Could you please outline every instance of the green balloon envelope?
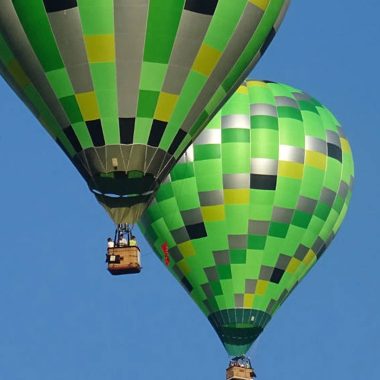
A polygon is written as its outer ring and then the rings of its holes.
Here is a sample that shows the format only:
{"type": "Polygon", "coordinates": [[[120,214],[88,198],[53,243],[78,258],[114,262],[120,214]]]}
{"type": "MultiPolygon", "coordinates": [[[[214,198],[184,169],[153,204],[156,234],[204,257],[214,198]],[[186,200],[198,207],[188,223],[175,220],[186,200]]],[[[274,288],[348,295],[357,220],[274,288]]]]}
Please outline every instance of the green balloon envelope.
{"type": "Polygon", "coordinates": [[[89,187],[116,223],[135,222],[146,207],[154,192],[178,159],[219,108],[241,83],[261,56],[275,34],[287,8],[289,0],[87,0],[5,0],[1,2],[0,23],[0,73],[37,117],[41,123],[61,147],[85,179],[89,187]]]}
{"type": "Polygon", "coordinates": [[[346,213],[350,198],[354,171],[351,150],[339,124],[330,111],[313,98],[301,91],[283,84],[249,80],[237,90],[172,170],[169,177],[161,186],[153,202],[143,215],[139,226],[160,259],[166,261],[161,246],[167,242],[169,249],[169,269],[208,318],[230,355],[244,355],[279,307],[312,266],[318,261],[338,230],[346,213]]]}

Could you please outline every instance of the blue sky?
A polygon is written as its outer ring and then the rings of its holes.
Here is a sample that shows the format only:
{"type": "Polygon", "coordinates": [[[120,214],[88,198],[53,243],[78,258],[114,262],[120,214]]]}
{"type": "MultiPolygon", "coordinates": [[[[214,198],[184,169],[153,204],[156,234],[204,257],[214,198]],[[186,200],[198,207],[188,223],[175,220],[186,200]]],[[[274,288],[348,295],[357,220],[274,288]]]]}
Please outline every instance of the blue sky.
{"type": "MultiPolygon", "coordinates": [[[[3,248],[0,270],[0,380],[122,379],[224,379],[228,357],[207,320],[156,258],[145,242],[142,243],[144,267],[141,276],[112,278],[104,268],[105,239],[112,234],[114,226],[97,203],[74,168],[30,113],[0,79],[0,109],[1,115],[0,154],[2,177],[0,189],[1,207],[0,242],[3,248]]],[[[378,147],[380,119],[378,93],[380,87],[379,24],[380,3],[376,0],[358,1],[321,0],[317,2],[294,0],[278,35],[251,77],[283,82],[308,92],[330,108],[341,122],[353,148],[356,171],[356,181],[350,210],[339,234],[322,259],[280,309],[250,352],[259,380],[377,379],[380,371],[379,272],[380,265],[378,235],[379,195],[379,170],[378,147]]]]}

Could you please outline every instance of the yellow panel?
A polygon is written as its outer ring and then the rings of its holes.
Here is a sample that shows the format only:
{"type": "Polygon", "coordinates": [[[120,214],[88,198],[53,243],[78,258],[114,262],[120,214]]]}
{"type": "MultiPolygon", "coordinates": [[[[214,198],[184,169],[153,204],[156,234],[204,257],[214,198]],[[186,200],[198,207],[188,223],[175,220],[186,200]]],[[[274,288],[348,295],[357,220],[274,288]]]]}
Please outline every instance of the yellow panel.
{"type": "Polygon", "coordinates": [[[190,273],[191,269],[190,268],[186,262],[185,260],[180,260],[182,261],[177,264],[182,273],[186,276],[190,273]]]}
{"type": "Polygon", "coordinates": [[[201,208],[202,215],[205,222],[216,221],[220,221],[225,220],[225,210],[223,205],[218,205],[214,206],[206,206],[201,208]]]}
{"type": "Polygon", "coordinates": [[[269,282],[265,280],[258,280],[256,285],[255,294],[258,295],[264,295],[267,289],[269,282]]]}
{"type": "Polygon", "coordinates": [[[351,148],[349,142],[344,138],[340,138],[341,146],[343,152],[346,153],[351,152],[351,148]]]}
{"type": "Polygon", "coordinates": [[[91,63],[108,62],[115,62],[115,41],[113,33],[108,35],[91,35],[85,36],[85,40],[89,62],[91,63]]]}
{"type": "Polygon", "coordinates": [[[13,76],[18,85],[23,88],[31,82],[20,65],[15,59],[12,59],[8,64],[7,68],[12,76],[13,76]]]}
{"type": "Polygon", "coordinates": [[[221,55],[221,52],[212,47],[205,44],[202,45],[195,60],[193,65],[192,70],[196,71],[206,76],[209,76],[215,67],[219,60],[221,55]]]}
{"type": "Polygon", "coordinates": [[[292,258],[289,263],[286,269],[286,272],[294,274],[298,268],[301,262],[297,259],[296,258],[292,258]]]}
{"type": "Polygon", "coordinates": [[[247,87],[262,87],[267,88],[267,86],[265,82],[259,81],[247,81],[247,87]]]}
{"type": "Polygon", "coordinates": [[[225,189],[224,192],[224,202],[226,205],[229,204],[248,204],[250,196],[249,195],[249,189],[225,189]]]}
{"type": "Polygon", "coordinates": [[[309,165],[321,170],[325,170],[326,166],[326,157],[327,156],[322,153],[314,151],[306,151],[305,160],[305,164],[309,165]]]}
{"type": "Polygon", "coordinates": [[[154,118],[158,120],[165,121],[169,121],[174,109],[178,99],[178,95],[173,94],[164,92],[162,92],[159,96],[158,103],[155,112],[154,118]]]}
{"type": "Polygon", "coordinates": [[[244,297],[244,308],[252,308],[253,304],[254,296],[253,294],[245,294],[244,297]]]}
{"type": "Polygon", "coordinates": [[[178,247],[180,251],[184,257],[194,256],[195,255],[195,251],[191,241],[188,241],[180,244],[178,244],[178,247]]]}
{"type": "Polygon", "coordinates": [[[309,266],[312,262],[316,260],[316,256],[314,252],[310,249],[307,254],[303,260],[303,263],[307,266],[309,266]]]}
{"type": "Polygon", "coordinates": [[[79,93],[75,95],[81,112],[82,116],[86,121],[100,119],[98,106],[96,96],[94,92],[87,92],[85,93],[79,93]]]}
{"type": "Polygon", "coordinates": [[[245,86],[240,86],[236,92],[240,94],[248,94],[248,88],[245,86]]]}
{"type": "Polygon", "coordinates": [[[278,174],[279,176],[288,177],[296,179],[301,179],[303,176],[303,169],[304,165],[300,163],[290,162],[284,161],[280,161],[279,164],[278,174]]]}
{"type": "Polygon", "coordinates": [[[269,0],[249,0],[249,2],[255,5],[261,9],[264,10],[266,9],[269,3],[269,0]]]}

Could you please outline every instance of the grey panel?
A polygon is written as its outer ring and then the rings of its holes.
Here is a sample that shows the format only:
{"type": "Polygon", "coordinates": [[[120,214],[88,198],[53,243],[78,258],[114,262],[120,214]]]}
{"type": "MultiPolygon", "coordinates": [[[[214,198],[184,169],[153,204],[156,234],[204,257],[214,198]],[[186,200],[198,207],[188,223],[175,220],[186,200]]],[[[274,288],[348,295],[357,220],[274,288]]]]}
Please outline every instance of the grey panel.
{"type": "Polygon", "coordinates": [[[267,104],[253,104],[251,105],[250,106],[250,114],[253,116],[271,116],[276,117],[278,116],[277,112],[277,108],[275,106],[267,104]]]}
{"type": "Polygon", "coordinates": [[[221,123],[222,129],[234,128],[245,129],[250,129],[251,125],[250,124],[250,117],[246,115],[243,115],[235,114],[233,115],[226,115],[221,117],[221,123]]]}
{"type": "Polygon", "coordinates": [[[181,215],[185,225],[187,226],[190,225],[201,223],[203,220],[202,214],[200,208],[195,208],[197,209],[192,209],[184,211],[181,211],[181,215]]]}
{"type": "Polygon", "coordinates": [[[237,174],[223,174],[223,185],[224,189],[249,189],[250,187],[250,177],[249,173],[241,173],[237,174]]]}
{"type": "Polygon", "coordinates": [[[137,108],[139,83],[144,50],[148,8],[148,0],[141,1],[133,0],[115,0],[115,37],[116,63],[118,98],[118,103],[119,117],[136,117],[137,108]]]}
{"type": "Polygon", "coordinates": [[[292,257],[282,254],[280,254],[276,263],[276,268],[283,270],[285,270],[287,267],[289,263],[292,258],[292,257]]]}
{"type": "Polygon", "coordinates": [[[217,267],[207,267],[209,268],[205,268],[204,270],[209,281],[218,281],[219,279],[218,274],[216,268],[217,267]]]}
{"type": "Polygon", "coordinates": [[[294,211],[293,209],[284,208],[278,207],[274,207],[273,210],[272,216],[272,220],[278,222],[289,224],[290,224],[291,221],[293,217],[294,211]]]}
{"type": "Polygon", "coordinates": [[[194,61],[202,44],[210,22],[212,18],[211,16],[184,10],[180,21],[169,62],[167,75],[164,81],[163,87],[163,91],[176,94],[180,93],[184,83],[190,71],[194,61]],[[186,49],[182,48],[186,45],[186,49]]]}
{"type": "Polygon", "coordinates": [[[259,221],[249,220],[249,234],[256,235],[264,236],[268,234],[270,222],[268,221],[259,221]]]}
{"type": "Polygon", "coordinates": [[[277,175],[278,167],[278,160],[263,158],[254,158],[256,159],[251,159],[251,172],[252,174],[273,175],[277,175]]]}
{"type": "Polygon", "coordinates": [[[220,251],[213,251],[213,254],[215,262],[218,265],[226,265],[230,264],[230,258],[229,251],[227,250],[224,250],[220,251]]]}
{"type": "Polygon", "coordinates": [[[325,242],[319,237],[318,237],[312,247],[312,250],[318,255],[321,249],[325,246],[325,242]]]}
{"type": "Polygon", "coordinates": [[[331,143],[339,147],[341,146],[339,134],[333,131],[329,130],[326,131],[327,142],[330,143],[331,143]]]}
{"type": "Polygon", "coordinates": [[[147,146],[137,144],[132,146],[132,148],[128,165],[128,171],[132,171],[135,170],[143,172],[144,171],[146,156],[147,146]]]}
{"type": "Polygon", "coordinates": [[[228,235],[229,248],[232,249],[242,249],[247,248],[247,235],[245,234],[243,235],[228,235]]]}
{"type": "Polygon", "coordinates": [[[305,157],[305,153],[304,149],[298,147],[287,145],[280,145],[279,150],[279,160],[292,162],[303,163],[305,157]]]}
{"type": "Polygon", "coordinates": [[[278,300],[278,303],[281,304],[283,303],[288,296],[289,295],[289,291],[285,289],[281,294],[278,300]]]}
{"type": "Polygon", "coordinates": [[[223,191],[219,190],[213,190],[215,191],[201,192],[199,194],[200,202],[201,206],[203,206],[222,205],[224,202],[224,198],[223,191]]]}
{"type": "Polygon", "coordinates": [[[309,101],[313,98],[307,94],[303,92],[293,92],[292,94],[296,100],[300,101],[304,100],[305,101],[309,101]]]}
{"type": "Polygon", "coordinates": [[[262,266],[260,270],[259,279],[269,281],[271,278],[273,272],[273,268],[271,267],[266,266],[262,266]]]}
{"type": "Polygon", "coordinates": [[[85,150],[80,153],[85,155],[92,174],[93,174],[106,171],[106,168],[104,164],[105,152],[105,147],[101,147],[97,148],[90,148],[85,150]]]}
{"type": "Polygon", "coordinates": [[[106,172],[111,172],[116,170],[119,171],[127,171],[127,166],[122,153],[121,146],[119,145],[108,145],[105,150],[106,156],[106,163],[105,161],[106,172]],[[117,168],[113,166],[113,160],[116,159],[118,164],[117,168]]]}
{"type": "Polygon", "coordinates": [[[194,162],[194,150],[193,145],[190,145],[185,152],[178,160],[177,162],[180,163],[187,163],[194,162]]]}
{"type": "Polygon", "coordinates": [[[3,35],[12,47],[12,51],[30,80],[37,89],[60,126],[64,128],[71,124],[70,123],[61,105],[57,99],[47,79],[43,68],[33,50],[20,22],[12,4],[10,1],[2,1],[1,5],[0,20],[1,31],[3,35]]]}
{"type": "Polygon", "coordinates": [[[190,240],[189,236],[185,227],[181,227],[181,228],[171,231],[171,233],[173,237],[177,244],[179,244],[190,240]]]}
{"type": "Polygon", "coordinates": [[[349,188],[348,184],[343,181],[341,181],[338,193],[340,197],[341,196],[344,200],[345,199],[348,193],[349,189],[349,188]]]}
{"type": "Polygon", "coordinates": [[[173,257],[173,259],[176,263],[182,260],[183,258],[183,256],[180,251],[177,247],[173,247],[169,249],[169,254],[172,259],[173,257]]]}
{"type": "Polygon", "coordinates": [[[330,207],[332,207],[333,204],[336,196],[336,193],[333,191],[327,188],[323,188],[321,194],[320,198],[321,202],[322,202],[330,207]]]}
{"type": "Polygon", "coordinates": [[[288,107],[297,108],[298,110],[299,106],[298,104],[295,100],[285,96],[275,96],[276,105],[279,106],[284,106],[288,107]]]}
{"type": "Polygon", "coordinates": [[[53,12],[48,14],[49,20],[62,58],[65,64],[75,92],[77,93],[93,91],[93,87],[91,75],[89,67],[86,49],[83,36],[82,26],[78,7],[74,7],[63,12],[53,12]]]}
{"type": "Polygon", "coordinates": [[[206,283],[206,284],[201,285],[201,287],[207,298],[209,298],[213,297],[213,292],[211,287],[210,284],[206,283]]]}
{"type": "Polygon", "coordinates": [[[124,162],[124,167],[126,167],[127,169],[129,161],[132,150],[132,145],[122,145],[120,146],[121,148],[122,155],[124,162]]]}
{"type": "Polygon", "coordinates": [[[304,259],[307,254],[309,250],[309,248],[301,244],[300,244],[295,253],[294,257],[301,261],[304,259]]]}
{"type": "Polygon", "coordinates": [[[309,214],[313,214],[314,211],[317,204],[317,201],[313,199],[301,196],[300,195],[296,209],[309,214]]]}
{"type": "Polygon", "coordinates": [[[305,141],[305,149],[307,150],[319,152],[325,154],[327,154],[327,146],[326,141],[310,136],[306,136],[305,141]]]}
{"type": "Polygon", "coordinates": [[[146,159],[146,161],[144,171],[145,173],[149,173],[156,177],[157,177],[161,169],[170,159],[171,155],[162,150],[163,149],[147,146],[146,159]]]}
{"type": "Polygon", "coordinates": [[[235,303],[235,307],[238,308],[243,308],[244,304],[244,295],[242,294],[236,294],[234,295],[235,303]]]}
{"type": "Polygon", "coordinates": [[[256,289],[257,280],[247,279],[245,282],[245,293],[252,294],[254,294],[256,289]]]}
{"type": "Polygon", "coordinates": [[[196,139],[194,143],[194,145],[213,144],[221,144],[221,131],[218,127],[218,129],[205,129],[196,139]]]}

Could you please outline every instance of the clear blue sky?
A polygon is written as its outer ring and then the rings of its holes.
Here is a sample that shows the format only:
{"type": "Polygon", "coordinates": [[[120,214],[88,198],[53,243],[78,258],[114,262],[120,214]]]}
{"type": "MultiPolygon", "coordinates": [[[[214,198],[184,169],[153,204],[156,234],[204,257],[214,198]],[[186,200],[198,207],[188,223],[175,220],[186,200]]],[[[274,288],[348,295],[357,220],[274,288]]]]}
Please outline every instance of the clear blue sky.
{"type": "MultiPolygon", "coordinates": [[[[89,192],[83,180],[31,114],[0,79],[0,104],[1,218],[0,241],[2,248],[0,272],[0,380],[157,379],[224,379],[228,357],[207,320],[143,242],[144,270],[140,276],[113,278],[104,268],[105,238],[113,232],[113,224],[89,192]]],[[[339,234],[322,259],[280,309],[250,353],[259,378],[263,380],[378,379],[380,371],[379,272],[380,268],[379,229],[379,166],[380,106],[378,94],[380,86],[379,27],[380,2],[376,0],[363,1],[343,0],[294,1],[278,35],[251,77],[287,83],[308,92],[330,108],[341,122],[353,148],[356,170],[356,181],[350,210],[339,234]]]]}

